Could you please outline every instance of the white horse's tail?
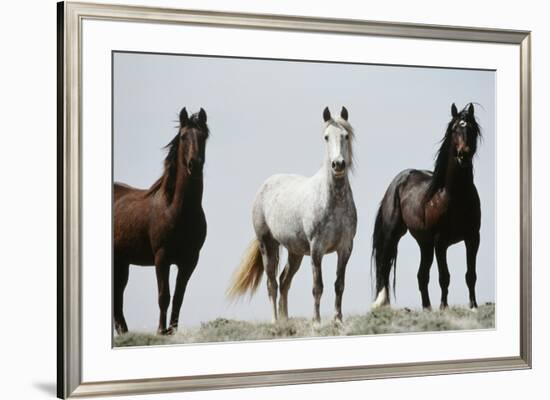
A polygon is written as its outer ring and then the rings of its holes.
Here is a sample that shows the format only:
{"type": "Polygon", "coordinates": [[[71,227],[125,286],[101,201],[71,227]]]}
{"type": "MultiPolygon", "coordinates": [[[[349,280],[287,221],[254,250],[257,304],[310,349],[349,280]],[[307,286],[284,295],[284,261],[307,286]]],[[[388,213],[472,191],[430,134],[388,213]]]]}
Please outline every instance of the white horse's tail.
{"type": "Polygon", "coordinates": [[[248,291],[250,291],[250,295],[253,295],[260,283],[264,270],[260,248],[260,242],[255,238],[248,247],[244,255],[238,268],[233,275],[232,282],[226,293],[227,297],[231,299],[235,299],[243,295],[248,291]]]}

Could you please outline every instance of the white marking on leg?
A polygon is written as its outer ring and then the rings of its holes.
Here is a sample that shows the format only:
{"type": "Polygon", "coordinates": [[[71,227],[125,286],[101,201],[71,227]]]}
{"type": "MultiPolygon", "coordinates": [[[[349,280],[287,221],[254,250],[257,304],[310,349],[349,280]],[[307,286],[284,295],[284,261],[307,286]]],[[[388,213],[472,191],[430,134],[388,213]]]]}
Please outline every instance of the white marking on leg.
{"type": "Polygon", "coordinates": [[[390,303],[387,290],[385,286],[378,294],[376,299],[372,306],[373,309],[379,308],[383,306],[389,306],[390,303]]]}

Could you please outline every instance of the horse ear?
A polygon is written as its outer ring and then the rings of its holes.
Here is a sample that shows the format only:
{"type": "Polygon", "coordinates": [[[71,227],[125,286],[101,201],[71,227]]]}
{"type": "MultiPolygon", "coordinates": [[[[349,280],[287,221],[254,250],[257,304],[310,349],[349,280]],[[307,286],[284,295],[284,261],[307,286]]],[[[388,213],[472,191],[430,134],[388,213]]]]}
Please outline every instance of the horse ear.
{"type": "Polygon", "coordinates": [[[186,125],[188,121],[188,114],[185,107],[183,107],[179,114],[180,126],[182,127],[186,125]]]}
{"type": "Polygon", "coordinates": [[[323,118],[325,122],[327,122],[331,119],[331,115],[328,107],[325,107],[324,111],[323,112],[323,118]]]}
{"type": "Polygon", "coordinates": [[[452,103],[451,110],[452,116],[453,118],[457,116],[458,113],[457,108],[455,104],[456,103],[452,103]]]}
{"type": "Polygon", "coordinates": [[[341,114],[341,118],[345,120],[346,122],[348,119],[348,110],[344,107],[342,107],[341,114]]]}
{"type": "Polygon", "coordinates": [[[468,109],[468,113],[470,117],[473,117],[474,115],[474,107],[472,103],[470,103],[468,109]]]}
{"type": "Polygon", "coordinates": [[[204,123],[208,122],[207,121],[207,115],[204,109],[202,108],[200,108],[199,115],[199,120],[204,123]]]}

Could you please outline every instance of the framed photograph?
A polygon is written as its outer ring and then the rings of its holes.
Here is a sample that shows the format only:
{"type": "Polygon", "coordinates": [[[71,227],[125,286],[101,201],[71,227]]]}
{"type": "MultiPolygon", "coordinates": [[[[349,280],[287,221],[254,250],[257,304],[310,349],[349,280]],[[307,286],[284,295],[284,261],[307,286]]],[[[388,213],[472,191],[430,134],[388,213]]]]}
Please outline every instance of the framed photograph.
{"type": "Polygon", "coordinates": [[[531,368],[531,265],[530,32],[273,15],[244,14],[66,2],[58,4],[58,394],[60,398],[202,390],[531,368]]]}

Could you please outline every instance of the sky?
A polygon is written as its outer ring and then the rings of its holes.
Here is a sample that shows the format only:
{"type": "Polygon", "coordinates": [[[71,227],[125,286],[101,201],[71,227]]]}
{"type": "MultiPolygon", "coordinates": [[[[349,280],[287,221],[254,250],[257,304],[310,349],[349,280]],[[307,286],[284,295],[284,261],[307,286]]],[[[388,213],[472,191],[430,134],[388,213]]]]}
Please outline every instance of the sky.
{"type": "MultiPolygon", "coordinates": [[[[268,177],[277,173],[290,173],[311,176],[320,168],[325,154],[322,111],[327,105],[335,116],[344,105],[355,132],[355,171],[350,179],[358,215],[358,225],[353,251],[347,267],[343,306],[344,315],[368,313],[373,299],[370,270],[371,239],[377,207],[391,181],[403,168],[433,169],[434,157],[451,116],[451,103],[460,108],[473,101],[483,137],[474,161],[475,177],[482,208],[481,239],[477,260],[477,298],[479,304],[495,301],[495,71],[488,71],[359,64],[346,64],[136,53],[114,53],[113,116],[113,179],[140,188],[148,188],[161,174],[166,144],[177,134],[178,114],[184,105],[190,113],[205,108],[211,133],[206,150],[203,205],[208,225],[208,234],[197,266],[189,282],[180,315],[180,327],[192,327],[219,317],[247,320],[271,320],[271,311],[264,280],[254,297],[234,302],[226,300],[225,291],[247,245],[254,236],[251,209],[256,192],[268,177]]],[[[130,330],[155,331],[158,320],[157,290],[154,268],[132,266],[124,300],[124,312],[130,330]]],[[[400,240],[397,264],[396,298],[391,298],[394,307],[421,308],[421,301],[416,276],[420,259],[419,249],[413,238],[408,234],[400,240]]],[[[309,256],[304,258],[289,291],[289,316],[313,317],[312,275],[309,256]]],[[[450,274],[449,305],[465,305],[469,302],[465,280],[466,262],[464,243],[460,243],[448,249],[448,262],[450,274]]],[[[322,319],[333,318],[336,255],[331,253],[323,258],[324,291],[321,304],[322,319]]],[[[440,293],[436,263],[434,259],[429,287],[432,305],[439,306],[440,293]]],[[[172,266],[170,281],[173,292],[177,267],[172,266]]],[[[287,252],[282,250],[280,270],[284,267],[287,252]]]]}

